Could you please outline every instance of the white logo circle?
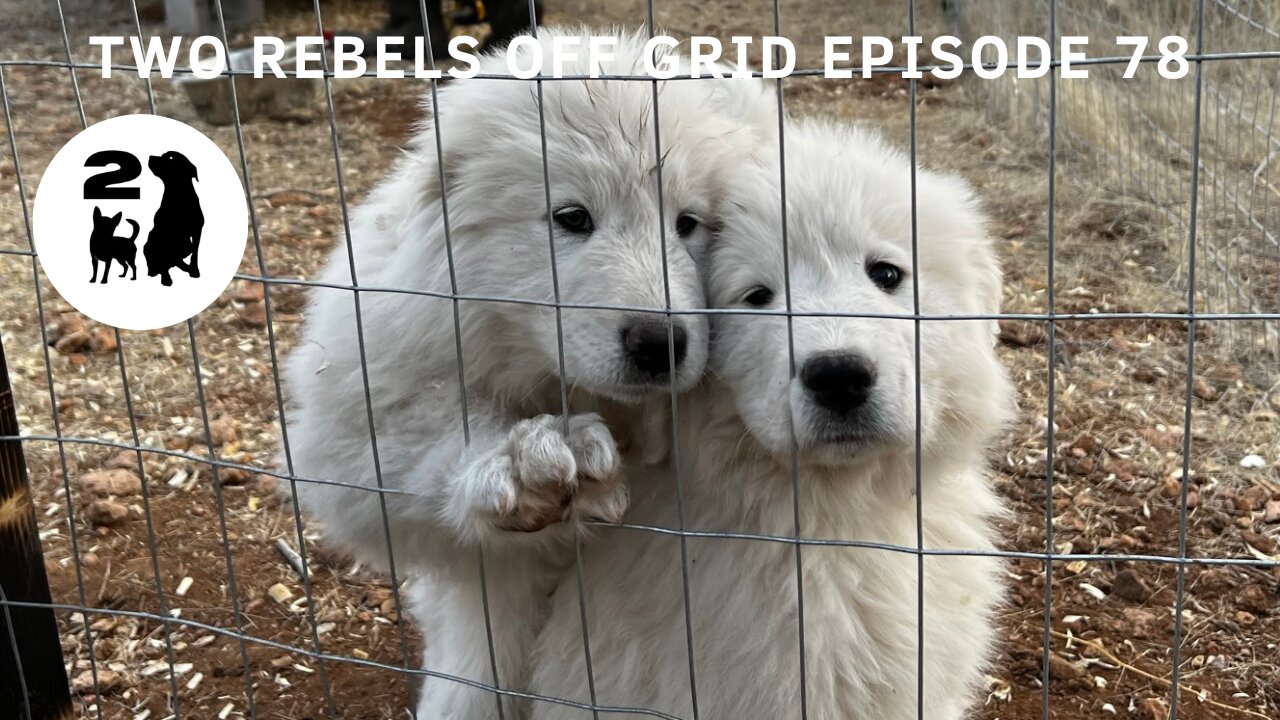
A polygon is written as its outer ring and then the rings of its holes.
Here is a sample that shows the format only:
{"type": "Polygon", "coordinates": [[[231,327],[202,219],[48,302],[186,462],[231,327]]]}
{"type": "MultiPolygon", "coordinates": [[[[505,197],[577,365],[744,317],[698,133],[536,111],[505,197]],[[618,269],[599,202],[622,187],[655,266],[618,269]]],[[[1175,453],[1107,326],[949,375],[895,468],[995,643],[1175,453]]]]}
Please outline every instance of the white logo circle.
{"type": "Polygon", "coordinates": [[[248,208],[239,176],[223,151],[202,133],[179,121],[152,115],[127,115],[102,121],[78,133],[54,156],[41,180],[34,203],[34,241],[41,266],[62,297],[79,311],[102,323],[129,330],[151,330],[186,321],[210,305],[229,285],[243,258],[248,230],[248,208]]]}

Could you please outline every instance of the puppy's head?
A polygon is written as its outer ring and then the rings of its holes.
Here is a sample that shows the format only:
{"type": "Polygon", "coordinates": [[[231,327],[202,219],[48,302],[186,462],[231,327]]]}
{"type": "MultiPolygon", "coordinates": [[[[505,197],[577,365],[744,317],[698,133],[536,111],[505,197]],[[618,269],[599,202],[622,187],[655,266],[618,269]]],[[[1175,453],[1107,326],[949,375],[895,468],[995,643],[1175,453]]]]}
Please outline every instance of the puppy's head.
{"type": "Polygon", "coordinates": [[[175,180],[198,180],[196,167],[181,153],[174,151],[169,151],[160,155],[152,156],[148,160],[148,167],[154,175],[164,181],[175,180]]]}
{"type": "Polygon", "coordinates": [[[920,169],[917,175],[918,266],[913,273],[911,176],[909,160],[871,134],[816,124],[795,124],[786,129],[787,256],[785,262],[777,153],[738,175],[722,215],[723,228],[711,245],[707,266],[709,298],[715,307],[786,311],[788,291],[794,318],[727,314],[715,317],[711,370],[732,388],[740,414],[761,443],[778,454],[789,454],[793,430],[802,462],[825,464],[857,463],[885,452],[912,449],[916,435],[916,388],[920,391],[920,434],[925,452],[933,456],[981,448],[1010,411],[1012,391],[994,352],[993,320],[925,320],[919,323],[918,361],[913,296],[918,290],[922,315],[992,314],[998,310],[1001,276],[985,234],[984,220],[968,187],[961,180],[920,169]]]}
{"type": "MultiPolygon", "coordinates": [[[[689,310],[705,307],[705,298],[689,247],[705,242],[718,196],[722,191],[724,163],[757,144],[756,135],[772,105],[761,83],[737,80],[653,83],[622,80],[551,80],[542,82],[477,79],[450,84],[439,92],[438,109],[447,202],[459,292],[528,300],[534,303],[468,304],[463,311],[503,326],[509,344],[529,346],[523,360],[550,376],[558,373],[562,356],[567,380],[577,388],[623,400],[692,386],[702,374],[707,354],[708,330],[705,317],[695,314],[663,314],[662,309],[689,310]]],[[[644,36],[619,34],[612,55],[598,70],[611,75],[642,75],[644,36]]],[[[548,75],[554,50],[567,38],[578,38],[579,60],[565,63],[565,75],[589,75],[587,33],[544,28],[537,33],[548,75]]],[[[434,128],[422,127],[416,140],[425,192],[439,192],[434,128]]],[[[508,74],[506,56],[487,56],[480,61],[480,73],[508,74]]],[[[515,57],[522,67],[532,63],[528,49],[515,57]]]]}

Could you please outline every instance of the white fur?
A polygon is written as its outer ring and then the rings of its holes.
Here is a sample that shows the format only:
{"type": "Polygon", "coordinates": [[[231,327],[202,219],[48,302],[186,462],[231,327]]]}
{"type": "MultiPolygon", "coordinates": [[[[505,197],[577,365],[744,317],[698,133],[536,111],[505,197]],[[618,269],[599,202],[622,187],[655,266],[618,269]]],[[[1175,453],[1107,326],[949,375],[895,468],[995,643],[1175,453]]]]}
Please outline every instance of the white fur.
{"type": "MultiPolygon", "coordinates": [[[[784,316],[716,315],[707,382],[680,399],[677,463],[634,481],[627,523],[677,529],[676,471],[683,486],[684,524],[690,530],[791,536],[796,532],[795,504],[802,537],[916,547],[915,450],[915,325],[912,320],[795,316],[792,329],[796,368],[818,353],[855,350],[874,363],[878,374],[864,435],[855,441],[826,442],[813,403],[790,371],[788,325],[784,316]],[[792,498],[792,426],[797,444],[797,498],[792,498]]],[[[686,630],[680,537],[636,529],[604,531],[584,552],[586,608],[598,702],[607,706],[648,708],[686,718],[693,716],[688,651],[691,642],[699,712],[703,718],[801,718],[801,680],[795,545],[758,539],[690,537],[686,542],[691,640],[686,630]]],[[[786,128],[787,215],[792,307],[797,312],[913,313],[912,277],[890,294],[869,281],[867,263],[882,260],[912,268],[910,164],[872,134],[801,122],[786,128]]],[[[877,548],[809,545],[802,547],[806,716],[814,720],[907,720],[917,718],[917,555],[877,548]]],[[[994,548],[991,519],[1003,511],[985,476],[986,447],[1012,408],[1010,384],[994,353],[993,321],[946,320],[921,323],[920,366],[924,546],[937,549],[980,550],[994,548]]],[[[924,719],[961,719],[978,686],[993,638],[992,613],[1002,594],[997,559],[928,555],[924,562],[924,719]]],[[[1000,277],[974,197],[959,179],[919,171],[919,293],[923,314],[991,314],[998,309],[1000,277]]],[[[740,309],[750,288],[763,284],[778,291],[770,310],[786,309],[777,148],[762,149],[750,167],[737,175],[704,267],[712,307],[740,309]]],[[[568,572],[557,589],[550,618],[535,650],[534,692],[578,702],[590,702],[581,636],[577,577],[568,572]]],[[[534,718],[586,718],[590,714],[550,702],[538,702],[534,718]]]]}
{"type": "MultiPolygon", "coordinates": [[[[348,546],[380,568],[394,563],[399,576],[417,578],[415,619],[426,637],[424,665],[428,670],[493,684],[477,559],[483,548],[499,685],[526,688],[528,654],[557,579],[573,557],[571,529],[585,519],[620,520],[628,492],[619,470],[624,453],[633,467],[667,452],[670,386],[686,391],[701,377],[707,353],[707,320],[700,316],[674,316],[688,332],[688,354],[672,382],[637,384],[626,373],[619,331],[637,313],[463,300],[372,290],[317,289],[309,310],[304,337],[286,366],[291,402],[287,431],[295,473],[342,484],[299,483],[302,507],[323,521],[329,541],[348,546]],[[454,315],[460,323],[470,442],[464,435],[454,315]],[[561,416],[560,339],[572,418],[561,416]],[[366,419],[366,381],[370,390],[376,449],[366,419]],[[380,483],[396,493],[369,492],[380,483]]],[[[435,129],[424,124],[386,180],[351,217],[352,278],[346,242],[338,245],[321,282],[450,294],[450,249],[461,294],[554,302],[547,206],[582,205],[591,211],[597,229],[587,240],[556,227],[554,241],[559,297],[564,303],[664,308],[703,308],[704,296],[687,242],[676,233],[676,216],[689,211],[708,221],[722,183],[721,163],[755,144],[748,127],[766,125],[774,107],[761,85],[739,81],[661,83],[662,188],[657,182],[652,83],[628,81],[548,81],[541,84],[550,189],[545,188],[538,86],[529,81],[482,79],[451,82],[438,91],[443,158],[437,157],[435,129]]],[[[417,715],[424,720],[497,717],[494,695],[460,683],[431,679],[426,684],[417,715]]],[[[643,35],[622,34],[605,73],[641,75],[643,35]]],[[[543,27],[538,34],[548,64],[554,37],[585,33],[543,27]]],[[[504,58],[481,59],[480,73],[506,74],[504,58]]],[[[590,70],[584,61],[568,64],[565,73],[586,75],[590,70]]],[[[507,699],[506,718],[521,717],[520,701],[507,699]]],[[[688,241],[706,240],[701,226],[688,241]]]]}

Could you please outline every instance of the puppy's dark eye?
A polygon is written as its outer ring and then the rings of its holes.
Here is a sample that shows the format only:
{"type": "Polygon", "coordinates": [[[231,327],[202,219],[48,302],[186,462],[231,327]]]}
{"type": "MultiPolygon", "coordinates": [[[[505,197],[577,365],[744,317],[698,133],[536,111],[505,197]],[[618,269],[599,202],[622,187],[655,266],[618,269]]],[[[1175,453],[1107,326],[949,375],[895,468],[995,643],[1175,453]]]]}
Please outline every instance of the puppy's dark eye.
{"type": "Polygon", "coordinates": [[[868,266],[867,271],[868,276],[877,286],[886,291],[892,291],[902,283],[903,273],[901,269],[891,264],[884,262],[877,262],[868,266]]]}
{"type": "Polygon", "coordinates": [[[594,224],[590,212],[580,206],[566,206],[555,211],[553,216],[557,224],[567,231],[578,234],[590,234],[594,229],[594,224]]]}
{"type": "Polygon", "coordinates": [[[774,292],[768,288],[761,286],[753,287],[743,299],[743,302],[754,307],[764,307],[770,304],[773,300],[775,296],[774,292]]]}
{"type": "Polygon", "coordinates": [[[679,215],[676,220],[676,230],[679,236],[686,239],[695,231],[700,222],[697,216],[686,212],[679,215]]]}

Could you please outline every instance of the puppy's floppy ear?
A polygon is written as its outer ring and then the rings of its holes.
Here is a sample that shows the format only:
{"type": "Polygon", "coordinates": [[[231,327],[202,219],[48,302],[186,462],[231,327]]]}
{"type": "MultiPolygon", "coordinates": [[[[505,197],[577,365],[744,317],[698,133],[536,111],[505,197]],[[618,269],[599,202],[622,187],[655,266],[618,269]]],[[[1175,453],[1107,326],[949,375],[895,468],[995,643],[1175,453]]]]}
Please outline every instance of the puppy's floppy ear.
{"type": "MultiPolygon", "coordinates": [[[[962,219],[968,230],[961,233],[963,244],[958,248],[967,267],[967,276],[973,284],[977,314],[992,316],[1000,314],[1003,298],[1003,274],[1000,260],[995,250],[989,231],[989,223],[981,201],[968,183],[955,177],[955,197],[960,202],[955,216],[962,219]]],[[[993,346],[996,341],[995,337],[998,333],[997,320],[989,319],[982,323],[993,346]]]]}
{"type": "MultiPolygon", "coordinates": [[[[970,310],[978,314],[991,315],[998,313],[1003,299],[1001,265],[990,236],[988,219],[981,201],[970,184],[961,177],[922,169],[917,175],[919,198],[933,198],[922,203],[919,210],[921,221],[931,227],[932,242],[942,243],[933,254],[938,257],[952,257],[948,264],[970,289],[970,310]]],[[[924,258],[927,249],[921,251],[924,258]]]]}
{"type": "Polygon", "coordinates": [[[441,199],[441,185],[451,192],[458,179],[459,169],[473,147],[484,147],[489,141],[477,127],[476,121],[468,119],[468,113],[480,112],[470,107],[474,100],[463,86],[451,85],[439,90],[442,105],[452,101],[453,114],[449,115],[439,128],[443,157],[437,152],[436,137],[436,114],[430,95],[424,96],[420,104],[423,116],[414,126],[407,153],[414,161],[417,175],[425,181],[420,186],[425,201],[436,202],[441,199]]]}
{"type": "Polygon", "coordinates": [[[705,231],[700,238],[696,237],[692,238],[686,243],[687,249],[697,265],[701,270],[707,264],[713,251],[719,244],[724,231],[724,224],[718,215],[705,221],[705,231]]]}

